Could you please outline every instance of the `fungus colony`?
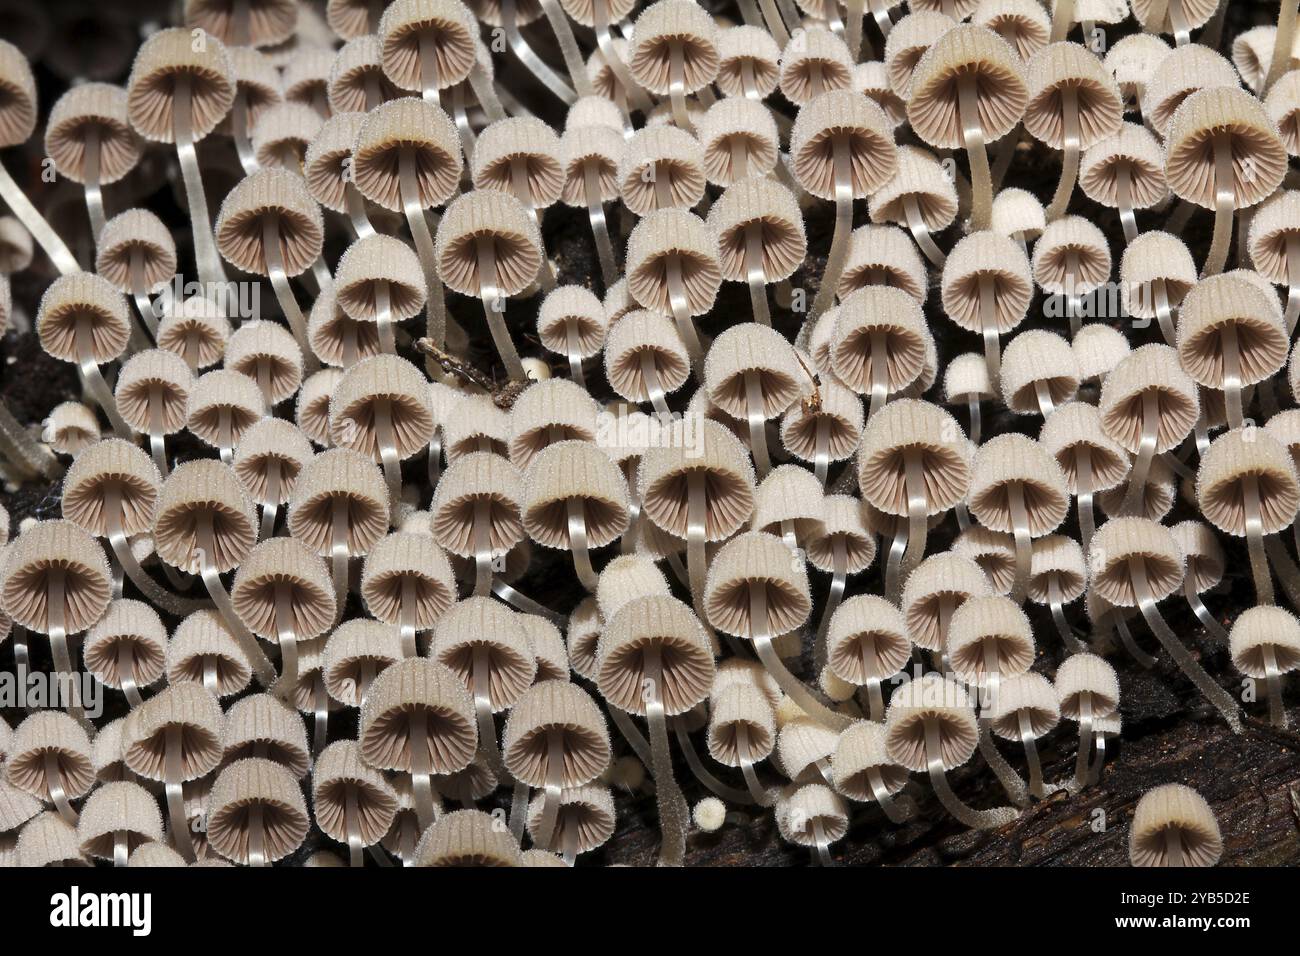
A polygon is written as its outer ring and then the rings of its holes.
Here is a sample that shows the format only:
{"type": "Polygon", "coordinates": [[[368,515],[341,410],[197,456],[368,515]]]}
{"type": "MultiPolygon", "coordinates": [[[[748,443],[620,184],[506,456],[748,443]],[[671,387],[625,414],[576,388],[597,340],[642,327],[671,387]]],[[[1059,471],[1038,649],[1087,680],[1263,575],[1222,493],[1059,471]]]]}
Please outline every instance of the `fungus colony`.
{"type": "MultiPolygon", "coordinates": [[[[67,368],[70,401],[17,415],[0,403],[0,462],[16,522],[0,507],[0,653],[6,673],[69,689],[42,703],[9,700],[0,728],[0,863],[412,865],[646,863],[605,849],[633,791],[653,792],[660,865],[691,863],[693,837],[769,815],[781,840],[831,864],[847,834],[944,819],[997,833],[1037,805],[1104,785],[1125,712],[1111,654],[1189,687],[1228,728],[1287,723],[1285,676],[1300,665],[1300,523],[1300,365],[1291,349],[1300,301],[1300,54],[1295,0],[1282,0],[1277,25],[1234,30],[1227,0],[941,0],[538,0],[184,0],[93,12],[99,55],[70,63],[41,4],[7,4],[0,87],[0,320],[67,368]],[[1214,607],[1232,553],[1254,586],[1246,607],[1214,607]],[[1193,617],[1227,653],[1201,657],[1167,614],[1193,617]],[[47,486],[57,505],[36,512],[20,490],[47,486]]],[[[1225,847],[1209,802],[1169,780],[1124,816],[1134,865],[1214,865],[1225,847]]]]}

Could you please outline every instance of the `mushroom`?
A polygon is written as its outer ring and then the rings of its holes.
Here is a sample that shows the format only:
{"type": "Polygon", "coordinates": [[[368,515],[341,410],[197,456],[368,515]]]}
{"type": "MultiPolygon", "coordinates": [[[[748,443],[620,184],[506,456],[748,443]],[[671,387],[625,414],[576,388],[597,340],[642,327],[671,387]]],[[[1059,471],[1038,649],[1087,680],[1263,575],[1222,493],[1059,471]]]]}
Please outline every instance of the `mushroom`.
{"type": "Polygon", "coordinates": [[[1183,554],[1171,532],[1155,522],[1142,518],[1122,517],[1112,519],[1098,531],[1090,561],[1090,587],[1108,602],[1118,607],[1137,606],[1150,628],[1184,674],[1219,712],[1235,733],[1240,733],[1242,724],[1239,704],[1231,695],[1224,691],[1192,656],[1158,611],[1157,602],[1177,589],[1184,573],[1183,554]]]}
{"type": "MultiPolygon", "coordinates": [[[[30,64],[18,47],[7,41],[0,41],[0,84],[6,91],[4,108],[0,112],[0,146],[9,147],[25,143],[34,131],[37,120],[36,85],[30,64]]],[[[32,204],[4,166],[0,163],[0,198],[45,252],[60,274],[67,276],[80,271],[81,267],[58,234],[32,204]]]]}
{"type": "Polygon", "coordinates": [[[170,27],[153,34],[140,46],[127,83],[129,120],[139,134],[148,140],[175,144],[183,176],[199,275],[210,290],[226,281],[215,241],[194,145],[211,133],[230,111],[235,100],[236,74],[224,44],[216,36],[204,34],[204,42],[196,43],[187,29],[170,27]]]}
{"type": "Polygon", "coordinates": [[[1173,867],[1196,866],[1214,866],[1222,854],[1223,844],[1216,818],[1210,806],[1200,794],[1188,787],[1178,784],[1164,784],[1144,793],[1136,808],[1129,836],[1129,852],[1132,865],[1173,867]]]}

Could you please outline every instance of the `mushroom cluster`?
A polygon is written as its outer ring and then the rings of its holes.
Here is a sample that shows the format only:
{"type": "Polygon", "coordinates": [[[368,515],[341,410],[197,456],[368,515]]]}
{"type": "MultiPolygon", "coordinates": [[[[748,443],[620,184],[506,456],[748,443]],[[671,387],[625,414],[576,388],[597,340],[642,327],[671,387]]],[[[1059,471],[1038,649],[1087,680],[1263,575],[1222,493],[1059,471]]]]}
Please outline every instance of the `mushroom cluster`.
{"type": "MultiPolygon", "coordinates": [[[[1292,346],[1300,302],[1300,67],[1296,0],[1281,0],[1277,25],[1225,36],[1229,2],[1023,0],[506,0],[143,0],[96,58],[76,64],[43,47],[40,11],[0,45],[0,141],[41,175],[0,174],[0,327],[35,339],[53,376],[74,365],[58,404],[11,412],[0,380],[0,509],[0,667],[66,690],[0,715],[0,865],[562,865],[631,862],[608,848],[631,790],[654,790],[661,866],[690,863],[692,836],[768,814],[781,840],[828,866],[852,833],[935,824],[993,831],[1094,786],[1124,738],[1120,669],[1154,668],[1199,718],[1287,739],[1286,677],[1300,661],[1300,480],[1299,359],[1292,346]],[[1239,554],[1247,606],[1221,598],[1239,554]],[[36,79],[67,90],[43,111],[36,79]]],[[[1172,779],[1144,795],[1127,822],[1133,865],[1214,865],[1225,849],[1211,804],[1172,779]]]]}

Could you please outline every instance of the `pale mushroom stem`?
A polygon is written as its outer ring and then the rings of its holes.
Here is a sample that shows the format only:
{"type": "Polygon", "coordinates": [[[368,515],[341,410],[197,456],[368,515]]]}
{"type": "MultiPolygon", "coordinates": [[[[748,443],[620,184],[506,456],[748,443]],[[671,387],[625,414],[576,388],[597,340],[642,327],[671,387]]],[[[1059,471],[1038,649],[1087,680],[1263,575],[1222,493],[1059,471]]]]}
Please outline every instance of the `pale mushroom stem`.
{"type": "MultiPolygon", "coordinates": [[[[426,316],[426,334],[439,349],[445,347],[446,329],[446,309],[442,282],[437,272],[434,240],[421,202],[417,178],[414,149],[404,148],[399,151],[399,193],[405,218],[416,248],[427,291],[426,316]]],[[[438,365],[430,357],[425,362],[436,382],[440,377],[433,374],[438,365]]]]}
{"type": "MultiPolygon", "coordinates": [[[[482,64],[476,60],[469,74],[468,82],[489,123],[505,118],[507,114],[502,102],[504,98],[513,104],[515,102],[503,88],[500,98],[494,84],[490,81],[482,64]]],[[[515,104],[512,108],[513,115],[527,115],[520,112],[515,104]]]]}
{"type": "Polygon", "coordinates": [[[479,235],[476,244],[481,299],[490,333],[497,351],[511,379],[521,383],[527,381],[527,377],[505,321],[505,309],[506,297],[498,287],[495,242],[489,237],[479,235]]]}
{"type": "Polygon", "coordinates": [[[1014,161],[1021,137],[1022,124],[1018,124],[1014,129],[1000,140],[994,148],[994,157],[991,169],[991,173],[995,192],[1001,189],[1012,162],[1014,161]]]}
{"type": "Polygon", "coordinates": [[[1063,289],[1066,300],[1066,312],[1072,339],[1077,336],[1081,328],[1080,262],[1077,249],[1071,247],[1066,249],[1065,258],[1065,273],[1063,283],[1063,289]]]}
{"type": "Polygon", "coordinates": [[[247,91],[243,88],[238,86],[232,106],[231,121],[231,131],[240,163],[246,175],[250,175],[260,168],[249,140],[247,91]]]}
{"type": "Polygon", "coordinates": [[[113,394],[103,376],[93,352],[93,332],[89,316],[83,315],[77,319],[74,335],[74,342],[80,376],[88,394],[102,408],[109,420],[117,437],[130,441],[132,437],[131,429],[119,413],[113,394]]]}
{"type": "Polygon", "coordinates": [[[1287,233],[1285,254],[1288,284],[1287,302],[1285,316],[1288,337],[1293,336],[1300,313],[1300,231],[1287,233]]]}
{"type": "Polygon", "coordinates": [[[332,575],[336,601],[337,615],[341,618],[344,613],[349,587],[349,503],[347,497],[339,495],[333,498],[331,512],[331,552],[332,575]]]}
{"type": "Polygon", "coordinates": [[[1061,88],[1061,122],[1065,129],[1065,133],[1061,163],[1061,176],[1051,203],[1047,208],[1047,221],[1051,222],[1061,218],[1070,204],[1070,198],[1074,193],[1074,183],[1079,177],[1079,89],[1068,83],[1061,88]]]}
{"type": "Polygon", "coordinates": [[[840,605],[846,588],[847,578],[847,550],[844,535],[837,534],[832,536],[831,546],[832,550],[833,574],[824,609],[816,634],[814,649],[815,658],[819,664],[826,660],[826,639],[831,618],[840,605]]]}
{"type": "MultiPolygon", "coordinates": [[[[1226,262],[1232,235],[1232,223],[1236,200],[1231,139],[1226,133],[1215,137],[1213,145],[1214,161],[1213,181],[1215,189],[1215,217],[1212,241],[1202,272],[1203,276],[1215,275],[1222,271],[1226,262]]],[[[1177,4],[1179,0],[1171,0],[1171,6],[1177,4]]]]}
{"type": "Polygon", "coordinates": [[[493,578],[491,588],[493,594],[522,613],[541,616],[545,618],[558,627],[567,627],[567,621],[564,616],[543,605],[519,592],[502,580],[493,578]]]}
{"type": "Polygon", "coordinates": [[[182,73],[176,77],[174,88],[173,113],[174,137],[190,215],[197,268],[201,279],[210,291],[226,282],[224,268],[217,250],[195,148],[192,121],[192,77],[187,73],[182,73]]]}
{"type": "Polygon", "coordinates": [[[278,214],[271,213],[263,218],[263,246],[268,274],[274,293],[303,356],[305,371],[310,374],[319,368],[319,362],[308,340],[305,319],[289,283],[282,252],[280,223],[278,214]]]}
{"type": "MultiPolygon", "coordinates": [[[[1157,279],[1152,282],[1155,304],[1156,317],[1163,337],[1166,343],[1172,347],[1176,347],[1176,334],[1168,292],[1168,287],[1165,279],[1157,279]]],[[[1300,297],[1297,308],[1300,313],[1300,297]]]]}
{"type": "Polygon", "coordinates": [[[901,589],[900,574],[902,563],[905,553],[909,536],[908,523],[899,518],[894,518],[894,532],[886,562],[885,581],[885,596],[891,603],[898,604],[900,600],[901,589]]]}
{"type": "Polygon", "coordinates": [[[84,189],[85,199],[92,237],[92,245],[97,247],[100,235],[106,222],[101,181],[101,152],[100,127],[93,122],[85,127],[84,158],[84,189]]]}
{"type": "Polygon", "coordinates": [[[1075,19],[1076,0],[1057,0],[1053,7],[1049,43],[1055,43],[1065,40],[1070,31],[1075,19]]]}
{"type": "Polygon", "coordinates": [[[490,652],[486,644],[479,643],[473,647],[470,687],[474,700],[479,738],[479,752],[492,770],[502,779],[508,778],[501,757],[496,732],[490,693],[491,684],[490,677],[490,652]]]}
{"type": "Polygon", "coordinates": [[[871,345],[869,355],[871,394],[867,417],[869,421],[886,404],[889,394],[889,360],[888,333],[882,329],[873,329],[870,334],[871,345]]]}
{"type": "Polygon", "coordinates": [[[1254,472],[1242,476],[1242,501],[1245,520],[1245,536],[1247,540],[1250,565],[1258,603],[1268,605],[1275,604],[1275,594],[1263,537],[1262,513],[1258,477],[1254,472]]]}
{"type": "Polygon", "coordinates": [[[1147,389],[1143,394],[1142,428],[1138,451],[1129,478],[1126,494],[1119,513],[1123,515],[1145,515],[1143,504],[1150,468],[1156,452],[1159,424],[1159,397],[1156,389],[1147,389]]]}
{"type": "MultiPolygon", "coordinates": [[[[694,776],[707,789],[725,802],[750,805],[756,802],[751,791],[737,789],[727,785],[715,777],[703,763],[684,723],[680,718],[674,718],[671,722],[678,746],[694,776]]],[[[747,734],[742,723],[737,725],[736,731],[738,740],[745,733],[747,743],[747,734]]],[[[741,757],[742,763],[747,757],[747,746],[746,755],[741,757]]],[[[737,747],[739,754],[741,748],[738,741],[737,747]]],[[[747,785],[750,778],[746,776],[747,785]]]]}
{"type": "Polygon", "coordinates": [[[1047,382],[1041,379],[1034,381],[1035,396],[1039,407],[1040,414],[1045,420],[1054,410],[1054,405],[1047,382]]]}
{"type": "Polygon", "coordinates": [[[771,462],[767,444],[766,429],[766,414],[758,372],[754,370],[746,370],[743,375],[746,389],[747,415],[751,450],[758,478],[760,481],[771,471],[771,462]]]}
{"type": "Polygon", "coordinates": [[[475,565],[475,573],[474,596],[485,597],[490,593],[492,584],[492,565],[493,557],[490,541],[490,520],[491,504],[486,498],[475,498],[472,531],[475,565]]]}
{"type": "MultiPolygon", "coordinates": [[[[546,783],[542,798],[542,817],[537,827],[536,842],[539,847],[555,848],[555,831],[560,812],[560,795],[564,782],[564,731],[552,726],[546,733],[546,783]]],[[[570,825],[567,829],[576,832],[578,828],[570,825]]]]}
{"type": "Polygon", "coordinates": [[[1090,555],[1092,538],[1095,532],[1095,522],[1093,502],[1094,488],[1091,449],[1086,445],[1078,445],[1075,462],[1076,473],[1077,508],[1082,548],[1085,555],[1090,555]]]}
{"type": "Polygon", "coordinates": [[[1093,735],[1093,720],[1092,693],[1084,692],[1079,695],[1078,744],[1072,789],[1077,792],[1087,786],[1089,774],[1089,756],[1093,735]]]}
{"type": "Polygon", "coordinates": [[[420,77],[421,98],[425,101],[441,107],[439,74],[433,32],[428,30],[421,32],[418,38],[418,47],[417,58],[420,77]]]}
{"type": "Polygon", "coordinates": [[[232,411],[230,405],[223,405],[218,408],[218,416],[217,439],[219,457],[223,464],[232,465],[234,440],[233,434],[232,411]]]}
{"type": "Polygon", "coordinates": [[[364,846],[360,835],[358,802],[357,797],[357,787],[348,784],[345,788],[344,801],[344,813],[346,836],[349,849],[349,867],[364,867],[364,846]]]}
{"type": "Polygon", "coordinates": [[[373,417],[376,441],[380,455],[388,491],[390,516],[396,520],[402,497],[402,480],[400,458],[397,450],[391,400],[384,398],[376,400],[373,406],[373,417]]]}
{"type": "Polygon", "coordinates": [[[105,486],[103,507],[106,524],[106,531],[114,557],[126,575],[147,599],[168,613],[183,617],[201,610],[209,609],[213,606],[207,601],[181,598],[155,582],[144,570],[135,558],[124,529],[121,487],[116,481],[105,486]]]}
{"type": "Polygon", "coordinates": [[[1131,555],[1128,561],[1134,592],[1140,611],[1150,628],[1184,674],[1220,713],[1234,733],[1242,733],[1242,720],[1239,706],[1234,698],[1220,687],[1194,658],[1170,628],[1156,607],[1156,600],[1148,582],[1145,559],[1138,555],[1131,555]]]}
{"type": "MultiPolygon", "coordinates": [[[[513,193],[524,207],[532,223],[541,235],[541,223],[529,182],[527,159],[522,156],[514,156],[510,163],[510,180],[513,193]]],[[[549,258],[543,249],[536,278],[545,293],[553,291],[556,285],[556,278],[549,258]]]]}
{"type": "Polygon", "coordinates": [[[888,6],[885,0],[867,0],[868,6],[883,38],[887,39],[892,29],[893,23],[888,10],[888,6]]]}
{"type": "Polygon", "coordinates": [[[1078,653],[1084,650],[1064,614],[1059,578],[1058,573],[1052,572],[1047,575],[1048,589],[1048,602],[1055,625],[1068,653],[1073,654],[1078,653]]]}
{"type": "Polygon", "coordinates": [[[61,275],[68,275],[82,270],[64,242],[30,201],[4,166],[0,163],[0,199],[10,209],[45,252],[61,275]]]}
{"type": "MultiPolygon", "coordinates": [[[[986,271],[979,274],[978,294],[979,316],[983,340],[986,367],[990,388],[997,390],[1000,377],[1000,344],[996,318],[996,283],[992,274],[986,271]]],[[[972,422],[972,440],[978,443],[976,424],[979,418],[978,399],[971,398],[972,422]]]]}
{"type": "Polygon", "coordinates": [[[790,34],[774,0],[759,0],[763,16],[769,31],[781,49],[785,49],[790,39],[790,34]]]}
{"type": "Polygon", "coordinates": [[[593,0],[593,11],[594,29],[601,57],[617,78],[618,84],[630,101],[632,108],[647,115],[653,107],[648,95],[632,77],[626,65],[616,53],[611,34],[608,0],[593,0]]]}
{"type": "Polygon", "coordinates": [[[575,865],[579,849],[579,831],[577,825],[573,824],[563,828],[563,838],[561,850],[561,857],[565,864],[571,867],[575,865]]]}
{"type": "Polygon", "coordinates": [[[236,612],[212,559],[216,552],[213,516],[211,510],[205,510],[196,517],[194,554],[198,559],[201,576],[216,608],[247,658],[259,683],[270,689],[277,681],[274,668],[236,612]]]}
{"type": "Polygon", "coordinates": [[[669,303],[676,327],[686,347],[691,360],[692,370],[698,379],[702,380],[703,347],[690,311],[688,295],[683,276],[681,257],[675,254],[666,256],[664,263],[666,283],[669,295],[669,303]]]}
{"type": "Polygon", "coordinates": [[[896,825],[906,822],[912,815],[915,808],[909,797],[903,797],[896,801],[891,797],[878,767],[869,767],[866,772],[868,781],[876,801],[887,818],[896,825]]]}
{"type": "Polygon", "coordinates": [[[318,757],[328,743],[329,695],[324,683],[323,675],[318,669],[314,675],[312,687],[313,721],[313,732],[311,744],[313,758],[318,757]]]}
{"type": "Polygon", "coordinates": [[[428,711],[423,707],[417,706],[410,711],[408,730],[408,739],[412,792],[418,825],[422,832],[434,823],[437,817],[437,804],[433,793],[431,779],[432,769],[428,733],[428,711]]]}
{"type": "Polygon", "coordinates": [[[1007,501],[1011,519],[1013,532],[1016,564],[1014,580],[1011,591],[1011,598],[1018,603],[1023,602],[1031,572],[1032,556],[1032,542],[1028,511],[1026,506],[1024,484],[1018,481],[1010,483],[1007,487],[1007,501]]]}
{"type": "Polygon", "coordinates": [[[761,29],[765,25],[757,5],[756,0],[737,0],[737,5],[739,9],[743,20],[746,25],[760,27],[761,29]]]}
{"type": "MultiPolygon", "coordinates": [[[[30,657],[27,636],[27,629],[15,623],[13,627],[11,638],[14,661],[14,675],[20,686],[26,686],[27,676],[30,672],[30,657]]],[[[29,703],[23,708],[29,713],[35,712],[36,708],[29,703]]]]}
{"type": "Polygon", "coordinates": [[[964,825],[973,829],[989,829],[999,827],[1014,819],[1019,814],[1013,807],[1002,807],[981,811],[971,808],[958,798],[946,778],[938,722],[931,717],[924,720],[925,730],[925,745],[928,773],[936,795],[947,812],[964,825]]]}
{"type": "Polygon", "coordinates": [[[751,637],[757,654],[764,667],[786,694],[812,719],[837,732],[844,730],[850,723],[849,719],[831,710],[814,696],[811,690],[790,672],[781,660],[772,644],[771,631],[768,614],[767,587],[763,581],[750,581],[748,588],[751,637]]]}
{"type": "Polygon", "coordinates": [[[1138,237],[1138,232],[1132,200],[1132,184],[1131,163],[1124,161],[1119,164],[1116,174],[1117,180],[1117,205],[1126,244],[1130,244],[1138,237]]]}
{"type": "Polygon", "coordinates": [[[502,25],[508,43],[520,62],[539,81],[540,85],[553,93],[567,105],[572,105],[578,98],[572,87],[568,84],[541,59],[522,36],[518,28],[516,0],[502,0],[501,5],[502,25]]]}
{"type": "Polygon", "coordinates": [[[670,420],[671,412],[667,404],[664,390],[662,386],[654,356],[651,350],[643,349],[640,354],[640,361],[642,376],[649,399],[656,413],[665,422],[670,420]]]}
{"type": "Polygon", "coordinates": [[[977,446],[981,443],[982,429],[981,403],[978,393],[970,393],[967,397],[967,405],[970,422],[970,439],[977,446]]]}
{"type": "Polygon", "coordinates": [[[844,37],[849,50],[851,61],[856,64],[860,58],[862,43],[862,34],[866,0],[846,0],[846,12],[844,37]]]}
{"type": "Polygon", "coordinates": [[[763,227],[761,222],[756,220],[745,226],[745,242],[744,263],[751,300],[751,306],[755,321],[764,326],[771,327],[771,317],[767,297],[762,238],[763,227]]]}
{"type": "Polygon", "coordinates": [[[169,723],[164,732],[164,777],[165,795],[168,813],[168,829],[173,845],[179,854],[188,862],[195,861],[195,852],[185,808],[183,785],[184,778],[183,765],[183,727],[176,723],[169,723]]]}
{"type": "Polygon", "coordinates": [[[813,818],[811,823],[813,832],[813,845],[810,849],[813,856],[814,865],[825,867],[836,866],[829,853],[829,842],[820,817],[818,816],[813,818]]]}
{"type": "Polygon", "coordinates": [[[599,578],[591,563],[584,500],[576,497],[572,497],[567,500],[567,527],[569,542],[575,573],[584,587],[591,593],[595,593],[599,578]]]}
{"type": "Polygon", "coordinates": [[[927,540],[929,504],[925,478],[922,452],[917,446],[908,446],[904,451],[905,475],[908,515],[908,542],[899,576],[899,587],[903,586],[914,569],[920,562],[924,554],[927,540]]]}
{"type": "Polygon", "coordinates": [[[346,210],[354,232],[358,238],[365,238],[375,234],[375,230],[369,219],[364,199],[349,178],[344,184],[344,197],[346,210]]]}
{"type": "Polygon", "coordinates": [[[730,798],[730,802],[763,806],[770,806],[773,802],[772,796],[762,785],[757,775],[755,757],[750,744],[748,725],[743,721],[738,721],[735,726],[736,744],[738,761],[748,791],[739,794],[741,799],[730,798]]]}
{"type": "Polygon", "coordinates": [[[599,172],[594,162],[586,162],[583,166],[584,188],[590,223],[599,258],[605,290],[608,290],[617,280],[618,275],[604,207],[601,196],[599,181],[599,172]]]}
{"type": "Polygon", "coordinates": [[[594,95],[594,90],[587,72],[582,54],[567,16],[556,0],[541,0],[541,7],[553,31],[572,85],[578,98],[594,95]]]}
{"type": "Polygon", "coordinates": [[[1183,46],[1190,42],[1190,25],[1187,19],[1182,0],[1168,0],[1168,10],[1171,27],[1174,33],[1177,46],[1183,46]]]}
{"type": "Polygon", "coordinates": [[[64,471],[63,465],[46,445],[39,442],[13,416],[4,401],[0,397],[0,460],[12,465],[14,469],[26,476],[34,477],[42,475],[52,480],[61,476],[64,471]]]}
{"type": "Polygon", "coordinates": [[[57,752],[53,750],[47,750],[43,758],[45,782],[50,798],[62,818],[70,825],[74,827],[78,824],[79,816],[71,804],[67,795],[57,752]]]}
{"type": "Polygon", "coordinates": [[[992,205],[992,175],[989,165],[982,122],[979,113],[976,79],[968,73],[960,76],[958,80],[958,116],[962,127],[964,144],[967,152],[971,175],[972,196],[971,213],[971,231],[981,231],[990,228],[992,205]]]}
{"type": "Polygon", "coordinates": [[[819,415],[816,425],[815,436],[814,465],[814,474],[819,484],[825,489],[828,474],[830,449],[829,449],[831,421],[827,415],[819,415]]]}
{"type": "Polygon", "coordinates": [[[148,297],[148,291],[144,274],[143,249],[137,244],[132,246],[129,255],[129,267],[132,296],[139,316],[148,330],[150,339],[156,341],[158,329],[158,318],[148,297]]]}
{"type": "Polygon", "coordinates": [[[885,709],[880,678],[875,676],[878,672],[879,668],[874,641],[868,638],[861,641],[860,648],[864,677],[864,684],[867,694],[869,719],[875,722],[881,722],[884,718],[885,709]]]}
{"type": "MultiPolygon", "coordinates": [[[[1212,637],[1226,646],[1229,639],[1228,633],[1211,613],[1198,594],[1192,576],[1189,574],[1184,577],[1183,586],[1185,598],[1198,619],[1212,637]]],[[[1300,533],[1300,526],[1296,527],[1300,533]]]]}
{"type": "Polygon", "coordinates": [[[279,501],[282,484],[282,463],[279,458],[272,456],[267,459],[264,473],[265,487],[260,526],[259,540],[267,540],[274,536],[279,507],[279,501]]]}
{"type": "Polygon", "coordinates": [[[926,258],[935,266],[942,267],[946,261],[946,254],[937,246],[932,237],[915,194],[909,193],[903,197],[903,208],[909,231],[926,258]]]}
{"type": "Polygon", "coordinates": [[[852,169],[848,134],[840,133],[833,137],[832,156],[836,213],[833,236],[821,282],[806,323],[809,328],[813,327],[818,318],[832,305],[847,257],[852,224],[853,202],[852,169]]]}
{"type": "Polygon", "coordinates": [[[518,841],[522,842],[527,820],[528,801],[530,794],[530,789],[527,784],[520,781],[515,781],[512,792],[509,826],[512,836],[518,841]]]}
{"type": "Polygon", "coordinates": [[[660,819],[661,845],[658,863],[662,866],[680,866],[684,863],[686,833],[689,810],[672,771],[671,752],[663,699],[663,676],[661,647],[658,642],[650,642],[643,651],[643,680],[648,696],[645,702],[647,720],[650,731],[651,767],[656,786],[656,799],[660,819]]]}
{"type": "Polygon", "coordinates": [[[1000,688],[1000,656],[995,642],[985,641],[982,646],[982,666],[985,682],[980,691],[981,704],[978,725],[979,732],[978,749],[1013,804],[1019,807],[1028,806],[1030,801],[1025,783],[997,748],[991,729],[991,721],[988,715],[994,711],[1000,688]]]}
{"type": "Polygon", "coordinates": [[[427,464],[426,471],[430,488],[436,488],[442,471],[442,427],[435,427],[435,431],[431,437],[427,449],[426,460],[427,464]]]}
{"type": "Polygon", "coordinates": [[[1120,636],[1121,643],[1129,654],[1143,667],[1148,669],[1155,666],[1156,659],[1142,650],[1138,645],[1129,628],[1126,621],[1116,615],[1113,625],[1120,636]]]}
{"type": "MultiPolygon", "coordinates": [[[[457,128],[466,162],[462,172],[461,183],[463,189],[471,184],[470,168],[472,164],[476,141],[474,130],[468,115],[466,101],[467,82],[461,82],[451,86],[451,112],[457,128]]],[[[374,108],[369,103],[367,108],[374,108]]]]}
{"type": "Polygon", "coordinates": [[[298,661],[297,638],[292,601],[292,585],[287,582],[280,582],[275,585],[274,596],[274,618],[281,654],[281,670],[280,681],[286,695],[298,681],[298,661]]]}
{"type": "Polygon", "coordinates": [[[1266,693],[1269,702],[1270,720],[1273,725],[1285,729],[1288,725],[1288,720],[1284,707],[1282,697],[1282,675],[1276,657],[1275,646],[1270,643],[1265,643],[1262,649],[1265,673],[1266,693]]]}
{"type": "Polygon", "coordinates": [[[1095,757],[1088,773],[1088,783],[1093,786],[1099,782],[1105,759],[1107,734],[1099,730],[1094,730],[1093,739],[1093,746],[1095,750],[1095,757]]]}
{"type": "Polygon", "coordinates": [[[638,465],[634,460],[626,470],[626,477],[628,485],[628,510],[629,520],[628,527],[620,539],[620,554],[635,554],[640,531],[642,516],[642,503],[637,490],[637,475],[638,465]]]}
{"type": "Polygon", "coordinates": [[[66,626],[67,603],[66,586],[66,571],[60,567],[51,567],[48,573],[46,586],[47,630],[55,670],[57,674],[67,675],[72,692],[72,699],[66,709],[88,732],[94,733],[94,728],[87,718],[81,705],[78,675],[72,663],[66,626]]]}
{"type": "Polygon", "coordinates": [[[1041,800],[1045,797],[1044,782],[1041,763],[1038,753],[1035,736],[1032,730],[1027,712],[1021,709],[1018,713],[1018,719],[1020,738],[1025,752],[1029,773],[1029,792],[1032,797],[1041,800]]]}
{"type": "Polygon", "coordinates": [[[400,644],[404,658],[412,658],[418,656],[415,616],[417,599],[416,588],[416,578],[408,574],[402,576],[399,606],[399,628],[400,644]]]}

